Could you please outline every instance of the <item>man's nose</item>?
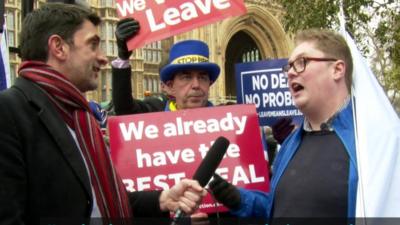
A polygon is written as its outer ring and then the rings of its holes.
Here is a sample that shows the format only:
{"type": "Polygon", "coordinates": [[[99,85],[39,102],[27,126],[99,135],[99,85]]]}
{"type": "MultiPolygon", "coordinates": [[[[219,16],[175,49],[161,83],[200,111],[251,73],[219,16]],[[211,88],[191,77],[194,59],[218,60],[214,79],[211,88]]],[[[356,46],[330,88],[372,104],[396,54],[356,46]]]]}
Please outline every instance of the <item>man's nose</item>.
{"type": "Polygon", "coordinates": [[[298,74],[295,70],[293,65],[292,68],[291,66],[287,72],[287,78],[289,79],[290,78],[298,75],[298,74]]]}
{"type": "Polygon", "coordinates": [[[200,78],[196,76],[194,76],[191,83],[192,87],[199,87],[200,85],[200,78]]]}
{"type": "Polygon", "coordinates": [[[103,52],[99,52],[97,59],[100,65],[106,65],[108,62],[108,60],[106,56],[103,52]]]}

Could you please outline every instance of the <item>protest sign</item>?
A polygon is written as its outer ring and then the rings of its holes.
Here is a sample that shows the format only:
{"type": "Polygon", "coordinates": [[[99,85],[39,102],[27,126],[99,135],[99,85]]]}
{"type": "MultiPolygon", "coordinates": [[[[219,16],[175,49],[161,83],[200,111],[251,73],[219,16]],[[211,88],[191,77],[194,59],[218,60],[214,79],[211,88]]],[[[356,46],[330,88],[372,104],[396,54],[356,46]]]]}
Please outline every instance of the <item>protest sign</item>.
{"type": "MultiPolygon", "coordinates": [[[[161,112],[112,117],[109,120],[110,139],[112,160],[129,191],[153,190],[168,189],[183,178],[191,178],[210,147],[219,136],[224,136],[231,142],[219,167],[216,172],[236,186],[265,191],[269,191],[269,182],[267,162],[265,159],[260,137],[260,131],[258,123],[258,119],[254,105],[234,105],[228,106],[200,108],[173,112],[161,112]]],[[[223,208],[217,207],[211,197],[207,196],[200,207],[203,212],[214,212],[223,208]]]]}
{"type": "Polygon", "coordinates": [[[119,17],[132,17],[140,22],[140,31],[135,37],[128,42],[128,48],[131,49],[139,48],[145,44],[178,34],[195,28],[221,20],[230,16],[236,16],[244,14],[246,10],[243,0],[156,0],[117,0],[116,6],[119,17]]]}
{"type": "Polygon", "coordinates": [[[256,105],[257,110],[260,120],[260,125],[272,126],[279,118],[288,117],[293,118],[295,124],[300,124],[302,118],[302,114],[295,106],[290,93],[287,79],[282,71],[282,66],[287,64],[287,59],[276,59],[274,60],[260,61],[252,63],[248,63],[236,64],[235,68],[236,72],[236,81],[237,99],[238,103],[244,103],[248,104],[252,103],[256,105]]]}

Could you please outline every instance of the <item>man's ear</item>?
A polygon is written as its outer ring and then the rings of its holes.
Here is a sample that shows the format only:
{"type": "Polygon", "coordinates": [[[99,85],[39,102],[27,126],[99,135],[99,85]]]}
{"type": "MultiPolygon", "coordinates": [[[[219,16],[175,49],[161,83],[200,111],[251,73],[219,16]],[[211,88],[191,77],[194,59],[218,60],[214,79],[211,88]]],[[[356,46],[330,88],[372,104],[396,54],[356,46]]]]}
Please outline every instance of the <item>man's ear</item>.
{"type": "Polygon", "coordinates": [[[163,91],[167,94],[170,95],[171,93],[171,87],[168,85],[164,83],[162,86],[163,91]]]}
{"type": "Polygon", "coordinates": [[[49,57],[47,58],[55,58],[59,60],[65,60],[67,56],[68,46],[64,40],[58,35],[51,35],[48,40],[48,51],[49,57]]]}
{"type": "Polygon", "coordinates": [[[344,80],[346,69],[345,62],[342,60],[336,60],[338,61],[334,62],[334,72],[333,76],[334,80],[338,80],[343,78],[344,80]]]}
{"type": "Polygon", "coordinates": [[[173,81],[172,80],[168,80],[165,84],[166,85],[166,89],[170,92],[174,92],[173,83],[173,81]]]}

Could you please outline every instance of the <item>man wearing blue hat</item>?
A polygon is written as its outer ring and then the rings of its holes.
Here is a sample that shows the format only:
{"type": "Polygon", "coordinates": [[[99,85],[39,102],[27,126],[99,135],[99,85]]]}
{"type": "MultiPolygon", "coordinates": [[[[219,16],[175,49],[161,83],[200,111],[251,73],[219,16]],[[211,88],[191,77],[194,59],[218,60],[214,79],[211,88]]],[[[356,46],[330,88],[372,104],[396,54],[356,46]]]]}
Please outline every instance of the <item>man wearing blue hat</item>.
{"type": "Polygon", "coordinates": [[[175,100],[169,101],[165,109],[167,111],[173,111],[183,109],[202,107],[212,105],[208,100],[210,86],[214,83],[220,73],[220,69],[217,64],[209,62],[209,50],[207,45],[203,42],[196,40],[188,40],[179,42],[172,46],[169,58],[169,63],[160,70],[160,78],[167,86],[171,95],[175,97],[175,100]]]}
{"type": "Polygon", "coordinates": [[[116,115],[163,111],[173,111],[183,109],[211,106],[212,104],[208,100],[209,92],[209,88],[219,76],[220,69],[217,64],[209,62],[209,49],[206,43],[196,40],[188,40],[179,42],[173,45],[171,49],[168,61],[163,65],[160,71],[160,77],[165,87],[167,94],[174,97],[164,104],[155,98],[142,101],[132,98],[131,75],[131,69],[129,63],[129,58],[132,53],[126,46],[126,41],[134,37],[140,28],[139,23],[135,20],[131,18],[125,18],[118,22],[116,30],[116,36],[118,47],[118,58],[112,62],[112,94],[116,115]]]}

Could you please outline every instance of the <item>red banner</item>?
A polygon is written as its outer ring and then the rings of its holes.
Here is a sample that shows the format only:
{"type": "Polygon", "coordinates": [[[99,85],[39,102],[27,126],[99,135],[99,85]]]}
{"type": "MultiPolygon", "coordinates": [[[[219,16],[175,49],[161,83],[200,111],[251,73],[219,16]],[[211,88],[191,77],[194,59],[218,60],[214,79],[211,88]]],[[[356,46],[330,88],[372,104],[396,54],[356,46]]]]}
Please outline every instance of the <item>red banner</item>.
{"type": "Polygon", "coordinates": [[[236,16],[244,14],[246,10],[243,0],[156,0],[117,0],[116,6],[119,17],[132,17],[139,21],[141,26],[140,31],[137,36],[128,42],[128,48],[133,49],[138,48],[148,43],[166,38],[195,28],[221,20],[230,16],[236,16]]]}
{"type": "MultiPolygon", "coordinates": [[[[267,162],[265,158],[261,140],[257,113],[254,105],[234,105],[208,108],[202,108],[172,112],[151,113],[113,117],[109,119],[111,154],[114,163],[129,191],[137,191],[151,189],[167,189],[183,178],[191,178],[198,166],[217,137],[224,136],[231,142],[224,157],[216,172],[236,186],[265,191],[269,191],[269,183],[267,162]]],[[[223,207],[216,207],[210,196],[207,196],[200,207],[201,211],[209,213],[217,210],[221,211],[223,207]]]]}

